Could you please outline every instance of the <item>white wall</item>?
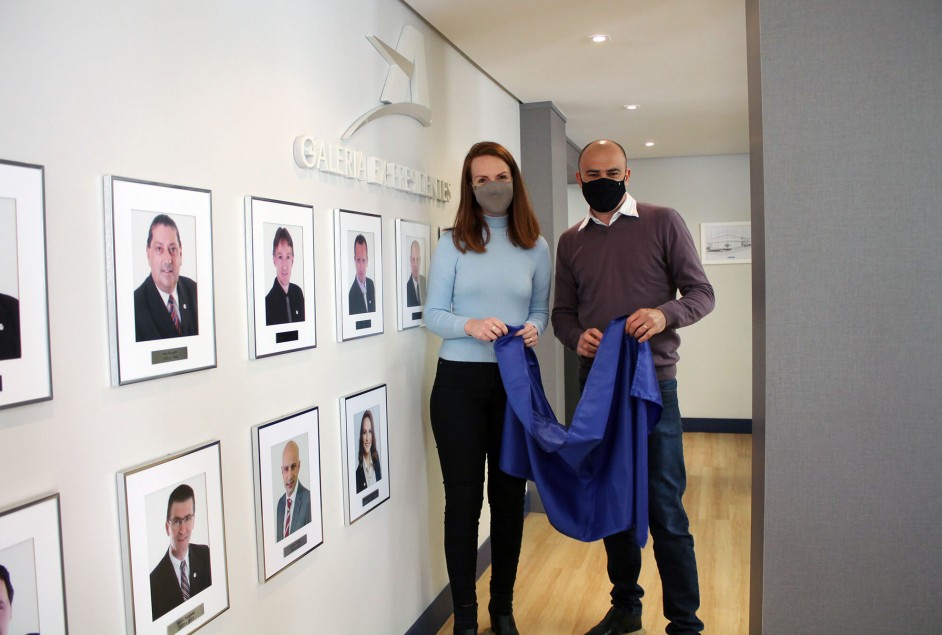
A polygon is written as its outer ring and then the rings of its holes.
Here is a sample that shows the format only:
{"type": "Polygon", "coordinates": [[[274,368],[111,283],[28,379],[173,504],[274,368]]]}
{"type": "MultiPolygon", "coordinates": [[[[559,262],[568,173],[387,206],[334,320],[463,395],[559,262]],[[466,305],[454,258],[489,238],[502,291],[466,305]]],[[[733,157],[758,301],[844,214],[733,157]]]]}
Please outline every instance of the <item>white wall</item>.
{"type": "MultiPolygon", "coordinates": [[[[716,294],[716,309],[699,323],[680,330],[682,341],[678,371],[682,412],[685,417],[751,419],[751,265],[710,265],[705,268],[716,294]]],[[[650,159],[628,159],[631,172],[629,191],[637,200],[674,207],[683,216],[699,249],[700,224],[704,222],[748,221],[750,212],[748,155],[718,155],[693,157],[650,159]]],[[[571,185],[570,190],[570,224],[579,223],[586,213],[586,205],[577,186],[571,185]]]]}
{"type": "Polygon", "coordinates": [[[389,633],[405,631],[447,582],[441,545],[443,493],[426,406],[439,341],[422,329],[396,332],[394,283],[386,282],[385,335],[336,344],[331,209],[338,207],[382,214],[387,281],[394,280],[394,218],[405,218],[444,227],[452,224],[462,158],[471,143],[486,138],[502,142],[519,156],[518,106],[399,3],[382,0],[265,3],[101,2],[4,2],[0,9],[0,73],[5,97],[0,104],[0,158],[45,165],[49,293],[54,401],[0,411],[0,460],[5,476],[0,508],[60,491],[70,633],[81,635],[125,631],[115,472],[210,439],[221,439],[230,600],[231,607],[201,633],[269,633],[288,623],[299,633],[389,633]],[[109,174],[212,189],[217,368],[113,389],[109,379],[102,176],[109,174]],[[318,348],[250,362],[247,342],[243,199],[248,194],[314,205],[318,348]],[[320,406],[324,544],[266,584],[257,583],[249,427],[313,405],[320,406]],[[366,126],[344,145],[450,180],[455,200],[442,207],[412,196],[296,168],[291,161],[292,140],[305,133],[337,142],[350,123],[377,103],[388,67],[365,38],[373,34],[393,45],[405,23],[425,34],[433,115],[430,129],[404,117],[385,118],[366,126]],[[379,383],[389,386],[391,500],[352,526],[343,524],[338,398],[379,383]]]}

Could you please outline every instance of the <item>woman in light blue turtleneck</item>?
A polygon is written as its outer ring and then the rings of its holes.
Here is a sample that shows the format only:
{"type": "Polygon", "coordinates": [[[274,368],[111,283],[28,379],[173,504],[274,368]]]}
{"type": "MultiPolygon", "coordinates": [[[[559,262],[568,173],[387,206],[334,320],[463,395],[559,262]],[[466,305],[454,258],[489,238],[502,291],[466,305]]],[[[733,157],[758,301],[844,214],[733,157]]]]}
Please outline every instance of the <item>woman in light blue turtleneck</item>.
{"type": "Polygon", "coordinates": [[[512,614],[513,592],[522,535],[525,482],[499,471],[499,457],[506,397],[497,366],[493,341],[507,333],[508,324],[524,324],[514,335],[524,338],[526,346],[534,346],[547,323],[551,268],[547,243],[539,234],[539,226],[517,164],[506,148],[493,142],[476,143],[466,156],[462,171],[461,196],[453,230],[442,236],[431,262],[424,318],[429,329],[443,338],[430,405],[431,423],[439,454],[445,487],[445,553],[455,611],[455,635],[477,634],[477,604],[475,586],[478,522],[483,502],[485,459],[488,467],[488,499],[491,511],[492,570],[489,609],[492,627],[498,635],[518,635],[512,614]]]}

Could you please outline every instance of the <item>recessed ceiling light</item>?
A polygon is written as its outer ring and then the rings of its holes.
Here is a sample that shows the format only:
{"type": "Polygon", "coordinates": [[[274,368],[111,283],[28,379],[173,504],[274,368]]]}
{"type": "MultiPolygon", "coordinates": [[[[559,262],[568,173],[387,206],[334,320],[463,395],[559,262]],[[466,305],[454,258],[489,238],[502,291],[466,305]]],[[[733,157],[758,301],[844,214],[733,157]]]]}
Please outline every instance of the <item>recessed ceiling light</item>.
{"type": "Polygon", "coordinates": [[[595,43],[602,43],[610,41],[611,37],[607,34],[595,34],[588,37],[595,43]]]}
{"type": "Polygon", "coordinates": [[[649,141],[645,143],[646,148],[647,147],[653,147],[655,144],[655,142],[651,141],[649,141]]]}
{"type": "Polygon", "coordinates": [[[636,110],[640,108],[641,107],[637,104],[626,104],[622,107],[627,110],[636,110]]]}

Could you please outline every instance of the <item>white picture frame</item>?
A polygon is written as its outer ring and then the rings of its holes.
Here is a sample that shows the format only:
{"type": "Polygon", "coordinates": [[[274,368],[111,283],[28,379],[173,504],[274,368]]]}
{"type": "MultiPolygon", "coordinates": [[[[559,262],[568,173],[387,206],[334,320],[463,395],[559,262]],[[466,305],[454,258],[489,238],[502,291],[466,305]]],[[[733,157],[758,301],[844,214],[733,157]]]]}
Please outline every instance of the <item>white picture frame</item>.
{"type": "Polygon", "coordinates": [[[117,480],[122,557],[124,572],[127,631],[136,635],[184,635],[194,632],[229,608],[229,602],[221,469],[220,441],[212,441],[118,473],[117,480]],[[185,531],[189,563],[190,597],[183,600],[178,576],[170,564],[173,545],[179,544],[177,531],[185,531]],[[176,502],[182,487],[186,501],[176,502]]]}
{"type": "Polygon", "coordinates": [[[249,355],[251,359],[317,347],[313,208],[308,205],[248,196],[245,200],[247,288],[248,298],[249,355]],[[288,262],[283,251],[293,252],[293,264],[288,262]],[[284,276],[288,285],[287,295],[281,288],[284,276]]]}
{"type": "Polygon", "coordinates": [[[734,222],[700,223],[700,245],[701,261],[702,265],[725,264],[751,264],[752,258],[751,221],[735,221],[734,222]]]}
{"type": "Polygon", "coordinates": [[[259,581],[263,583],[321,545],[324,541],[318,408],[311,408],[252,428],[253,460],[256,506],[256,525],[259,581]],[[286,479],[292,479],[294,509],[286,509],[286,479]],[[284,525],[289,530],[285,536],[284,525]],[[294,464],[295,457],[300,465],[294,464]]]}
{"type": "Polygon", "coordinates": [[[60,500],[58,494],[53,494],[0,512],[0,566],[4,567],[14,590],[12,618],[9,633],[68,633],[61,534],[60,500]]]}
{"type": "Polygon", "coordinates": [[[52,388],[45,224],[44,166],[0,160],[0,409],[52,399],[52,388]]]}
{"type": "Polygon", "coordinates": [[[344,462],[344,494],[347,525],[351,524],[390,499],[389,434],[387,400],[387,388],[384,384],[341,398],[340,404],[344,462]],[[372,444],[370,452],[374,446],[376,450],[372,463],[373,483],[369,482],[368,470],[362,470],[359,459],[361,430],[365,427],[365,418],[371,419],[373,432],[371,436],[372,444]]]}
{"type": "Polygon", "coordinates": [[[337,338],[339,342],[384,333],[383,314],[384,310],[382,216],[340,209],[334,209],[335,248],[334,252],[335,262],[337,325],[337,338]],[[356,246],[362,237],[367,246],[367,260],[364,285],[367,289],[364,295],[354,296],[357,273],[355,262],[356,246]]]}
{"type": "MultiPolygon", "coordinates": [[[[104,184],[109,323],[112,385],[117,386],[172,375],[216,367],[211,208],[211,194],[208,190],[105,175],[104,184]],[[173,334],[166,300],[162,299],[151,268],[158,270],[176,269],[176,290],[179,332],[173,334]],[[156,262],[157,249],[165,249],[161,243],[155,242],[152,249],[148,244],[152,226],[157,231],[173,229],[159,220],[169,218],[175,226],[180,259],[173,264],[156,262]]],[[[170,230],[168,244],[175,234],[170,230]]],[[[174,247],[169,243],[167,253],[174,247]]]]}
{"type": "Polygon", "coordinates": [[[397,323],[398,331],[424,326],[424,308],[427,285],[428,264],[431,256],[431,229],[429,225],[400,219],[396,219],[396,237],[397,323]]]}

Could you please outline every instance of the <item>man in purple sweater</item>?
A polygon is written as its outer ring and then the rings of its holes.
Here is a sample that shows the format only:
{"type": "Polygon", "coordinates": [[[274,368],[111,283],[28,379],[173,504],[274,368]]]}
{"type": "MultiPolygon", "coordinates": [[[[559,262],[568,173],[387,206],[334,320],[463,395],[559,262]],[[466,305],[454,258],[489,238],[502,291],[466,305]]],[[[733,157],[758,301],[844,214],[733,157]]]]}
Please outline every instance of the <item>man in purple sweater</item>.
{"type": "MultiPolygon", "coordinates": [[[[589,143],[580,154],[577,178],[590,209],[585,219],[562,234],[557,249],[555,300],[551,318],[557,338],[580,355],[580,383],[583,387],[606,325],[616,317],[628,314],[625,331],[640,342],[650,341],[664,408],[659,422],[649,437],[649,519],[654,551],[663,587],[663,607],[670,635],[700,634],[704,626],[696,614],[700,600],[694,545],[682,499],[686,485],[681,418],[677,402],[676,367],[680,339],[675,329],[695,323],[714,308],[714,293],[700,263],[696,247],[682,218],[674,209],[636,202],[625,190],[630,174],[624,149],[614,141],[602,140],[589,143]]],[[[638,584],[641,562],[640,550],[630,530],[604,538],[608,561],[608,572],[613,585],[611,610],[587,635],[618,635],[640,630],[643,590],[638,584]]]]}

